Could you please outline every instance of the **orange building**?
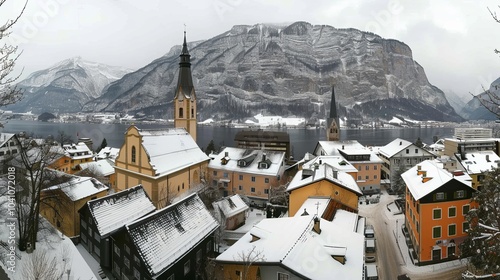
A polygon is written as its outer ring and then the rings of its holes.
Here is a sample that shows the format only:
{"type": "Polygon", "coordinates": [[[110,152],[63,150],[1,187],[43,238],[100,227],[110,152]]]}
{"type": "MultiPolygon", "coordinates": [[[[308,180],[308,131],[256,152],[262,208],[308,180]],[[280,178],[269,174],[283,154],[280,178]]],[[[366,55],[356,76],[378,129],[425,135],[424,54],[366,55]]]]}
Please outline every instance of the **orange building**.
{"type": "Polygon", "coordinates": [[[210,155],[210,163],[208,164],[209,174],[209,182],[213,186],[218,186],[224,196],[235,194],[245,195],[249,198],[256,204],[265,204],[269,198],[270,189],[284,184],[283,176],[285,165],[285,152],[267,151],[227,147],[222,152],[217,155],[210,155]]]}
{"type": "Polygon", "coordinates": [[[343,209],[348,211],[357,213],[358,209],[358,199],[363,194],[351,175],[343,171],[341,171],[329,164],[319,160],[308,166],[304,165],[302,170],[298,171],[288,186],[287,191],[289,194],[289,216],[294,216],[307,199],[311,197],[330,197],[336,204],[336,209],[343,209]]]}
{"type": "Polygon", "coordinates": [[[466,231],[469,227],[465,217],[468,211],[476,206],[471,200],[474,190],[471,186],[471,177],[459,170],[451,173],[443,169],[437,161],[426,160],[402,174],[406,187],[405,233],[410,237],[409,252],[414,264],[423,265],[441,262],[456,259],[460,254],[459,247],[467,236],[466,231]]]}

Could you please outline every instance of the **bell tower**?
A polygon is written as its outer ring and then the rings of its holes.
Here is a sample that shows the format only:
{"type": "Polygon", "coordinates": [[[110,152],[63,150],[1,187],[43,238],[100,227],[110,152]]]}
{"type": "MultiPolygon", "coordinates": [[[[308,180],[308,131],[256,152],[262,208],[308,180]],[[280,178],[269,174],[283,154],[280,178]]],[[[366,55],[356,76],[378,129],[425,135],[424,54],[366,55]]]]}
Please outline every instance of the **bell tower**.
{"type": "Polygon", "coordinates": [[[327,141],[336,141],[340,140],[340,129],[339,120],[338,116],[337,111],[335,96],[334,86],[332,86],[332,90],[331,105],[329,118],[327,120],[327,130],[326,134],[327,138],[327,141]]]}
{"type": "Polygon", "coordinates": [[[182,50],[180,56],[178,81],[174,98],[174,128],[185,128],[195,141],[197,136],[197,117],[196,96],[193,84],[191,70],[190,55],[188,51],[186,39],[186,33],[184,30],[184,40],[182,50]]]}

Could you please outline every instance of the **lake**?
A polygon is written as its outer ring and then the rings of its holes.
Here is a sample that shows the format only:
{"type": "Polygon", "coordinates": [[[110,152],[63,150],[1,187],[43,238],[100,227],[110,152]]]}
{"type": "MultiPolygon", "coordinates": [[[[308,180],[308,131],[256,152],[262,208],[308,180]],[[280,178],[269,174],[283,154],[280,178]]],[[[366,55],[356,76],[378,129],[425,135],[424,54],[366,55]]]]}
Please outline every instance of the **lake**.
{"type": "MultiPolygon", "coordinates": [[[[9,120],[4,126],[3,132],[14,133],[23,132],[42,138],[52,135],[57,137],[59,131],[63,131],[75,141],[79,138],[85,137],[93,139],[94,147],[99,146],[105,137],[109,146],[120,148],[124,140],[124,134],[129,125],[121,124],[66,123],[57,123],[33,121],[15,120],[9,120]]],[[[419,136],[423,142],[428,144],[432,143],[433,137],[441,138],[450,137],[454,134],[454,128],[450,127],[424,127],[420,128],[369,129],[341,129],[341,140],[358,140],[362,145],[373,146],[382,146],[387,144],[396,138],[401,138],[413,142],[415,142],[419,136]]],[[[304,129],[291,129],[281,130],[289,133],[292,149],[292,153],[295,158],[302,158],[306,152],[313,152],[316,145],[319,140],[326,140],[326,134],[324,129],[304,129]]],[[[213,138],[216,147],[223,146],[234,146],[234,135],[243,128],[208,126],[199,125],[197,143],[203,150],[213,138]]],[[[154,129],[167,127],[166,125],[156,124],[141,124],[137,127],[147,129],[154,129]]]]}

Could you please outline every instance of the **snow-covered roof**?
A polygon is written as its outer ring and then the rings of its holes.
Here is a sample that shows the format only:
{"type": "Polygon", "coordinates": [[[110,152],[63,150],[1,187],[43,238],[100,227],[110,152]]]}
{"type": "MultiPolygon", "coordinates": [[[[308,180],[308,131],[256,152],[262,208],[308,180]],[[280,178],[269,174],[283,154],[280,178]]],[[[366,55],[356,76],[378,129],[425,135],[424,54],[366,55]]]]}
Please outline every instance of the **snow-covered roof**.
{"type": "Polygon", "coordinates": [[[63,149],[64,149],[66,154],[70,156],[73,159],[83,159],[87,158],[92,157],[93,153],[84,142],[80,142],[77,144],[67,144],[63,145],[63,149]]]}
{"type": "Polygon", "coordinates": [[[258,150],[239,148],[227,147],[217,155],[211,155],[211,159],[208,166],[213,169],[233,171],[274,176],[280,175],[283,165],[285,157],[285,152],[270,151],[264,150],[258,150]],[[238,165],[239,160],[247,160],[248,164],[243,167],[238,165]],[[267,168],[264,168],[259,164],[264,161],[267,162],[267,168]],[[222,163],[226,161],[226,165],[222,163]]]}
{"type": "Polygon", "coordinates": [[[426,160],[411,168],[402,174],[401,176],[415,200],[418,200],[431,193],[450,181],[455,180],[471,188],[471,180],[470,176],[464,173],[460,176],[457,176],[440,167],[440,163],[433,160],[426,160]],[[425,174],[419,174],[419,167],[420,169],[420,173],[425,172],[425,174]],[[430,178],[425,181],[424,178],[430,178]]]}
{"type": "Polygon", "coordinates": [[[323,163],[327,164],[338,170],[346,172],[358,172],[358,169],[356,168],[350,163],[341,156],[319,156],[303,164],[303,169],[311,169],[315,167],[313,166],[323,163]]]}
{"type": "Polygon", "coordinates": [[[390,158],[396,154],[404,149],[414,144],[406,140],[399,138],[397,138],[388,144],[378,149],[379,153],[387,157],[388,158],[390,158]]]}
{"type": "Polygon", "coordinates": [[[96,156],[97,159],[104,159],[108,158],[114,160],[118,156],[120,149],[118,148],[108,147],[104,147],[106,148],[102,148],[96,156]]]}
{"type": "Polygon", "coordinates": [[[248,205],[246,204],[238,194],[233,195],[228,197],[225,197],[217,201],[212,203],[214,209],[218,209],[217,208],[221,210],[225,217],[231,217],[235,215],[245,211],[249,209],[248,205]]]}
{"type": "Polygon", "coordinates": [[[223,263],[242,263],[241,255],[252,253],[251,257],[260,254],[262,259],[255,260],[255,264],[279,264],[302,278],[321,280],[326,279],[362,279],[363,271],[364,235],[357,230],[358,220],[358,215],[342,210],[338,210],[332,222],[320,218],[320,234],[313,231],[314,215],[272,219],[265,219],[256,225],[239,240],[215,259],[223,263]],[[340,256],[345,257],[345,263],[343,264],[333,258],[333,256],[340,256]]]}
{"type": "Polygon", "coordinates": [[[340,141],[318,141],[317,145],[314,152],[318,155],[320,147],[324,151],[326,155],[334,155],[343,156],[343,154],[350,156],[361,155],[370,155],[370,159],[368,161],[364,160],[356,160],[356,162],[364,162],[381,163],[382,161],[376,154],[375,152],[366,147],[361,144],[356,140],[344,140],[340,141]]]}
{"type": "Polygon", "coordinates": [[[189,133],[184,128],[171,128],[173,129],[159,130],[139,130],[139,132],[142,137],[142,144],[149,156],[151,165],[156,171],[156,176],[161,176],[170,174],[183,168],[209,160],[208,156],[202,151],[189,133]]]}
{"type": "Polygon", "coordinates": [[[65,193],[67,197],[73,201],[77,201],[90,196],[94,195],[103,191],[105,191],[109,188],[94,178],[88,177],[70,176],[72,177],[66,182],[46,188],[47,191],[59,189],[65,193]]]}
{"type": "Polygon", "coordinates": [[[139,185],[104,197],[87,202],[87,206],[94,220],[101,237],[105,237],[127,224],[154,211],[156,208],[153,204],[141,185],[139,185]]]}
{"type": "Polygon", "coordinates": [[[149,273],[153,278],[161,274],[176,262],[180,258],[189,252],[192,248],[211,234],[219,227],[218,223],[205,206],[196,193],[195,193],[182,200],[165,208],[152,213],[126,226],[128,232],[147,268],[149,273]]]}
{"type": "Polygon", "coordinates": [[[312,170],[308,169],[303,169],[297,172],[293,179],[289,184],[287,190],[289,192],[296,189],[303,187],[322,180],[327,180],[337,185],[352,191],[353,192],[362,195],[362,193],[359,187],[353,177],[347,173],[336,169],[330,165],[323,163],[318,165],[318,167],[312,170]],[[305,172],[310,172],[313,174],[310,176],[303,176],[305,172]]]}
{"type": "Polygon", "coordinates": [[[490,171],[499,167],[500,165],[500,157],[493,151],[479,151],[465,154],[465,159],[461,159],[460,153],[456,156],[467,173],[472,174],[481,174],[490,171]]]}
{"type": "Polygon", "coordinates": [[[0,136],[0,148],[4,146],[5,146],[5,145],[14,135],[15,134],[7,133],[1,133],[0,136]]]}
{"type": "Polygon", "coordinates": [[[328,197],[308,197],[304,202],[295,215],[295,216],[310,215],[316,215],[320,217],[322,217],[331,199],[328,197]]]}
{"type": "Polygon", "coordinates": [[[96,175],[103,176],[108,176],[115,173],[114,165],[110,160],[106,159],[101,159],[101,160],[90,162],[83,163],[79,164],[82,170],[86,170],[88,169],[95,173],[96,175]]]}

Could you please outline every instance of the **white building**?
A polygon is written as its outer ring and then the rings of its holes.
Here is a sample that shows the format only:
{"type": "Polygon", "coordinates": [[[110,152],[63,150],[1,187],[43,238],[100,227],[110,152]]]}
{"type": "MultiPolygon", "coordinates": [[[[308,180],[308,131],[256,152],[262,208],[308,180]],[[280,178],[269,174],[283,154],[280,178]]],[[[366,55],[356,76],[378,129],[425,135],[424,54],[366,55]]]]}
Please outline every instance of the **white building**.
{"type": "Polygon", "coordinates": [[[458,127],[460,128],[455,128],[454,137],[458,139],[472,139],[491,138],[492,136],[492,129],[486,128],[468,128],[458,127]]]}

